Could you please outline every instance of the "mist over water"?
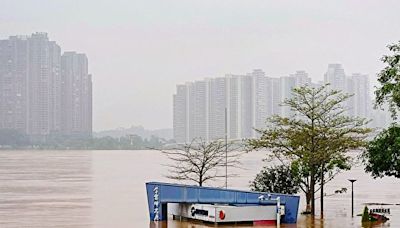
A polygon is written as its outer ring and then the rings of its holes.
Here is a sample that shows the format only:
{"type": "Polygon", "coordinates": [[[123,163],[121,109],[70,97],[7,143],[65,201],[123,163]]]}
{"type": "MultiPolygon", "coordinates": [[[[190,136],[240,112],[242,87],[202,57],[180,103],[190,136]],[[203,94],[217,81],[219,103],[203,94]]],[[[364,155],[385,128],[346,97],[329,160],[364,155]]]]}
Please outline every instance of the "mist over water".
{"type": "MultiPolygon", "coordinates": [[[[164,176],[167,168],[161,164],[168,163],[167,159],[158,151],[0,151],[0,228],[35,227],[67,227],[71,228],[84,227],[192,227],[196,228],[214,226],[191,222],[184,222],[172,221],[156,224],[149,222],[146,194],[144,183],[148,181],[168,181],[164,176]]],[[[343,187],[349,188],[346,193],[325,198],[325,219],[312,222],[308,217],[299,215],[298,224],[286,225],[282,227],[310,227],[314,226],[335,227],[361,227],[361,217],[351,218],[351,186],[348,179],[353,178],[357,179],[354,186],[355,198],[355,214],[362,213],[363,203],[369,203],[374,202],[395,204],[400,202],[400,181],[393,178],[374,179],[364,173],[362,166],[354,166],[352,170],[340,174],[332,181],[328,183],[325,189],[328,195],[343,187]]],[[[242,156],[243,169],[234,171],[241,176],[229,180],[229,188],[248,190],[249,183],[264,165],[262,160],[265,156],[265,152],[253,152],[242,156]]],[[[376,227],[400,227],[400,206],[391,205],[391,214],[389,221],[376,227]]],[[[299,212],[305,208],[303,194],[301,196],[299,212]]],[[[223,186],[224,180],[210,184],[214,186],[223,186]]],[[[319,213],[319,206],[317,201],[317,213],[319,213]]],[[[354,151],[351,156],[357,156],[354,151]]]]}

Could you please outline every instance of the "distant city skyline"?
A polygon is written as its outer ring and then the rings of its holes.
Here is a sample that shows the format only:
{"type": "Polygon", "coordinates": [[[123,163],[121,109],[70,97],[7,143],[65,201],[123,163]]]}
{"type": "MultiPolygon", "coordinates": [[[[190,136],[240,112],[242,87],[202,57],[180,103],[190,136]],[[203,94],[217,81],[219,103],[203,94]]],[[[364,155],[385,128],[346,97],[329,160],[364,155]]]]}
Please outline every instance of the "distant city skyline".
{"type": "Polygon", "coordinates": [[[259,136],[254,129],[261,129],[265,128],[266,119],[274,114],[288,117],[293,114],[289,107],[279,105],[285,100],[292,98],[292,88],[308,85],[313,87],[317,87],[328,84],[328,89],[339,90],[346,94],[354,95],[345,102],[346,115],[355,116],[373,120],[369,126],[380,128],[387,126],[391,121],[389,112],[374,110],[370,90],[369,78],[367,74],[354,73],[348,74],[340,63],[328,64],[323,81],[313,82],[306,71],[300,71],[278,78],[269,77],[262,69],[256,69],[249,73],[241,75],[227,74],[223,77],[207,78],[177,85],[173,98],[173,127],[174,139],[179,143],[189,142],[196,138],[201,138],[208,141],[225,138],[225,107],[227,114],[227,139],[240,139],[253,138],[259,136]]]}
{"type": "Polygon", "coordinates": [[[0,10],[0,39],[7,39],[9,35],[28,34],[40,31],[48,33],[50,37],[66,50],[78,50],[85,53],[90,60],[89,72],[95,75],[93,96],[93,127],[95,131],[135,125],[142,125],[149,129],[172,128],[172,94],[175,90],[175,85],[185,81],[192,81],[207,77],[217,77],[227,73],[244,74],[250,69],[263,69],[268,76],[277,77],[288,75],[297,70],[305,70],[314,81],[322,81],[328,63],[341,63],[348,72],[358,72],[369,75],[371,89],[377,74],[383,66],[379,59],[387,52],[386,45],[396,42],[400,39],[400,16],[398,12],[400,1],[356,1],[348,0],[326,1],[312,0],[308,1],[204,0],[200,1],[172,0],[131,1],[125,0],[104,1],[90,0],[82,1],[60,0],[22,1],[2,0],[0,10]]]}
{"type": "Polygon", "coordinates": [[[33,33],[32,35],[16,36],[11,36],[7,39],[0,40],[0,129],[11,129],[27,135],[34,142],[43,142],[48,141],[50,137],[57,137],[61,136],[86,138],[92,136],[92,81],[91,76],[88,72],[88,60],[86,55],[71,51],[62,53],[61,47],[54,41],[50,40],[46,33],[33,33]]]}

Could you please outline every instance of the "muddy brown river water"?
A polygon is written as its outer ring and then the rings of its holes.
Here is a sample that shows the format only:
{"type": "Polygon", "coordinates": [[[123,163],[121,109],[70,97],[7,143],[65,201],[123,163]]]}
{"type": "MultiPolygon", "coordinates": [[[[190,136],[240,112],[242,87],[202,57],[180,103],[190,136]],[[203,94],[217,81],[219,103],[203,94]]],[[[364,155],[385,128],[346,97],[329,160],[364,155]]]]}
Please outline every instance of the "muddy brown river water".
{"type": "MultiPolygon", "coordinates": [[[[57,227],[75,228],[82,227],[116,228],[135,227],[201,228],[214,226],[200,223],[171,221],[155,224],[149,222],[145,188],[145,181],[169,181],[163,176],[167,172],[166,167],[162,165],[167,163],[166,158],[160,153],[156,151],[0,151],[0,228],[36,227],[38,228],[57,227]]],[[[375,202],[393,204],[400,204],[400,180],[393,178],[374,179],[364,173],[362,166],[354,166],[351,170],[340,174],[332,181],[327,184],[325,191],[329,194],[343,187],[349,188],[346,193],[327,197],[325,203],[325,220],[311,220],[308,216],[299,215],[298,223],[280,227],[361,227],[360,216],[351,217],[351,185],[348,179],[352,178],[357,179],[354,186],[355,194],[355,214],[361,213],[365,203],[375,202]]],[[[236,171],[241,176],[229,180],[229,188],[248,190],[248,184],[265,163],[261,161],[265,156],[265,152],[254,152],[242,156],[242,162],[245,169],[236,171]]],[[[400,227],[400,206],[390,205],[391,213],[389,221],[384,224],[375,225],[372,227],[400,227]]],[[[224,181],[211,183],[215,186],[223,186],[224,181]]],[[[301,198],[300,212],[304,209],[304,198],[301,198]]],[[[238,227],[249,227],[249,225],[238,225],[238,227]]],[[[319,214],[319,204],[316,210],[319,214]]],[[[353,152],[352,157],[358,154],[353,152]]]]}

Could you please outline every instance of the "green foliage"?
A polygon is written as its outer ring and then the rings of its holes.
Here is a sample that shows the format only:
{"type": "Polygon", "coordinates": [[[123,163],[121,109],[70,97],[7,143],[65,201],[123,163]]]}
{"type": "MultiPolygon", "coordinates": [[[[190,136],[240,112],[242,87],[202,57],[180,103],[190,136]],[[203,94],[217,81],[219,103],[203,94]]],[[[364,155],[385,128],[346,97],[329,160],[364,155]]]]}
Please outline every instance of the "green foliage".
{"type": "Polygon", "coordinates": [[[370,129],[365,128],[367,121],[364,119],[346,116],[344,114],[345,110],[342,103],[349,98],[349,95],[345,95],[338,91],[326,91],[327,87],[323,86],[319,88],[302,87],[293,89],[293,98],[285,101],[284,105],[290,107],[295,114],[290,118],[275,116],[269,119],[267,129],[257,131],[262,135],[260,139],[250,140],[249,145],[252,149],[267,148],[272,150],[274,157],[295,159],[300,158],[308,164],[312,166],[317,166],[323,163],[335,162],[333,164],[344,167],[346,158],[343,153],[350,149],[355,149],[365,145],[363,140],[370,129]]]}
{"type": "Polygon", "coordinates": [[[369,210],[367,206],[365,206],[363,211],[362,218],[362,223],[369,222],[370,222],[369,210]]]}
{"type": "Polygon", "coordinates": [[[383,131],[372,140],[369,144],[366,151],[363,154],[364,161],[365,165],[365,171],[370,173],[374,178],[378,177],[389,176],[393,176],[400,179],[400,126],[396,125],[393,125],[387,129],[383,131]]]}
{"type": "Polygon", "coordinates": [[[384,55],[381,60],[386,65],[382,71],[378,75],[378,80],[380,85],[375,92],[377,105],[381,105],[387,101],[389,105],[389,110],[390,110],[394,119],[396,119],[396,113],[400,106],[400,62],[399,64],[400,58],[400,41],[396,44],[392,44],[387,46],[390,51],[391,51],[391,55],[384,55]]]}
{"type": "Polygon", "coordinates": [[[257,130],[262,136],[258,139],[248,140],[248,146],[250,150],[266,148],[271,152],[270,158],[285,162],[290,162],[294,170],[298,172],[301,177],[300,184],[300,188],[306,194],[307,204],[310,199],[313,204],[314,194],[317,190],[315,187],[318,183],[322,185],[333,178],[340,170],[349,169],[351,165],[349,156],[345,155],[347,151],[364,147],[366,144],[364,140],[371,130],[364,126],[369,122],[364,119],[360,118],[346,116],[343,104],[350,96],[334,90],[329,90],[327,85],[316,88],[305,86],[293,89],[292,98],[284,101],[283,105],[289,107],[294,114],[290,117],[274,116],[268,119],[266,129],[257,130]]]}
{"type": "Polygon", "coordinates": [[[288,166],[286,165],[278,165],[276,166],[268,167],[264,167],[261,172],[257,174],[255,179],[251,182],[250,186],[253,191],[270,192],[274,193],[295,194],[299,192],[300,179],[297,173],[288,166]]]}
{"type": "MultiPolygon", "coordinates": [[[[374,178],[386,176],[393,176],[400,179],[400,126],[395,124],[379,133],[369,144],[366,152],[363,153],[363,159],[366,166],[365,171],[370,173],[374,178]]],[[[391,55],[384,55],[381,60],[386,65],[382,71],[378,74],[378,80],[380,85],[375,92],[377,105],[381,105],[388,101],[390,111],[391,111],[393,119],[397,119],[397,112],[400,107],[400,41],[396,44],[388,45],[388,49],[391,51],[391,55]]]]}

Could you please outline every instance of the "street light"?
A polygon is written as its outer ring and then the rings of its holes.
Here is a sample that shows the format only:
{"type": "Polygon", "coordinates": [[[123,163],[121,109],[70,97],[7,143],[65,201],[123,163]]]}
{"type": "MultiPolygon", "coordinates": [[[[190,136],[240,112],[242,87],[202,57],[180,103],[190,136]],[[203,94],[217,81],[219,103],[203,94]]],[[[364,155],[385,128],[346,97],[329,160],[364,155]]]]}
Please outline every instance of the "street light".
{"type": "Polygon", "coordinates": [[[351,198],[352,202],[351,204],[352,210],[351,208],[352,212],[352,217],[354,217],[354,194],[353,185],[356,180],[357,179],[347,179],[351,182],[352,188],[352,193],[351,198]]]}

